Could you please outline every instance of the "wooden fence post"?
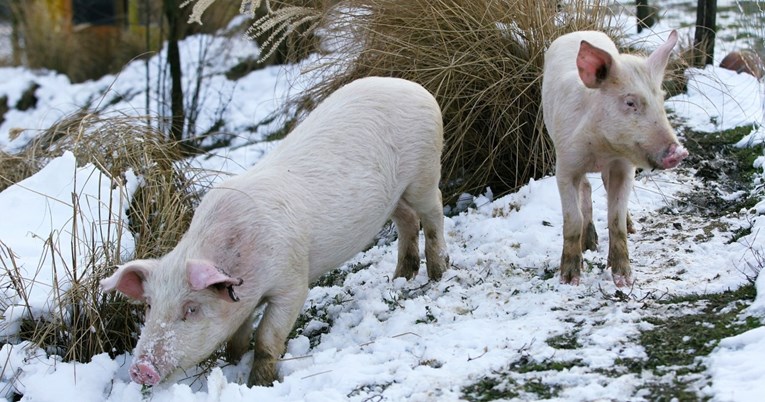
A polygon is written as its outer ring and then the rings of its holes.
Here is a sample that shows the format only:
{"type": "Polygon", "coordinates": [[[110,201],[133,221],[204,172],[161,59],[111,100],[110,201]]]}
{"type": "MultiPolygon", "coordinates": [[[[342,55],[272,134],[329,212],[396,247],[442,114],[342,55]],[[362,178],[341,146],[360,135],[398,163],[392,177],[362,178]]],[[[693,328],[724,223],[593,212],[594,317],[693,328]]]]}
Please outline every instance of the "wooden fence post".
{"type": "Polygon", "coordinates": [[[636,10],[637,28],[637,32],[640,33],[645,28],[649,28],[655,24],[656,11],[656,7],[650,7],[648,1],[649,0],[636,0],[636,10]]]}
{"type": "Polygon", "coordinates": [[[698,0],[697,7],[697,18],[694,39],[694,50],[693,65],[700,68],[708,64],[712,64],[714,55],[714,44],[716,33],[716,18],[717,0],[698,0]]]}

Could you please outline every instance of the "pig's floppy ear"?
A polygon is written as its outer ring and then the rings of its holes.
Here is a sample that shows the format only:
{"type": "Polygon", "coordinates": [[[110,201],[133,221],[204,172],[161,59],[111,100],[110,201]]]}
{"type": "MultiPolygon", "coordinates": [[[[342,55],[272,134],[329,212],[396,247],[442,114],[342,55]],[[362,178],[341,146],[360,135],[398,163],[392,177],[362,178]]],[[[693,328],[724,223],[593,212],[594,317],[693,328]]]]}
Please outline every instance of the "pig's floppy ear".
{"type": "Polygon", "coordinates": [[[240,286],[244,281],[240,278],[234,278],[224,271],[208,261],[202,260],[189,259],[186,264],[187,272],[187,276],[191,289],[197,291],[209,288],[216,290],[219,297],[227,301],[236,302],[239,300],[234,291],[233,286],[240,286]]]}
{"type": "Polygon", "coordinates": [[[665,43],[651,53],[646,62],[650,70],[652,75],[660,80],[662,79],[669,57],[678,40],[678,34],[676,30],[673,30],[665,43]]]}
{"type": "Polygon", "coordinates": [[[590,43],[582,39],[580,46],[576,62],[580,78],[586,87],[591,88],[598,88],[608,76],[613,62],[613,57],[607,52],[590,44],[590,43]]]}
{"type": "Polygon", "coordinates": [[[151,270],[156,266],[156,260],[135,260],[125,264],[121,265],[111,276],[100,281],[100,283],[104,291],[111,291],[116,290],[135,300],[144,300],[144,290],[143,283],[150,274],[151,270]]]}

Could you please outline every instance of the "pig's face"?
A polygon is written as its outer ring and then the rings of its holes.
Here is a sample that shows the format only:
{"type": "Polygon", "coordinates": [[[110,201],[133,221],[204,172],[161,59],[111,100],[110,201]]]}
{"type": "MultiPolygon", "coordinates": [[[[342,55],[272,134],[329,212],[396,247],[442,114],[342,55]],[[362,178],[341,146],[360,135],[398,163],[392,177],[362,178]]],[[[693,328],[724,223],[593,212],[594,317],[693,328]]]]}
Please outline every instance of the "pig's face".
{"type": "Polygon", "coordinates": [[[131,379],[137,383],[154,386],[176,369],[192,367],[214,352],[236,329],[240,323],[235,313],[236,297],[233,287],[241,284],[241,280],[231,277],[207,261],[190,260],[179,267],[163,260],[137,260],[122,266],[109,278],[101,282],[105,290],[115,289],[134,299],[145,301],[147,305],[146,321],[134,353],[134,359],[130,369],[131,379]]]}
{"type": "Polygon", "coordinates": [[[646,169],[668,169],[676,166],[689,154],[680,144],[667,118],[664,106],[664,93],[661,86],[668,57],[677,40],[677,35],[674,31],[668,41],[651,54],[647,59],[631,55],[613,55],[582,40],[577,60],[578,71],[583,83],[589,88],[597,89],[596,97],[598,106],[594,108],[594,119],[592,123],[602,135],[611,154],[628,159],[636,166],[646,169]]]}
{"type": "Polygon", "coordinates": [[[603,115],[598,123],[606,140],[619,155],[628,159],[635,165],[644,169],[667,169],[675,167],[688,154],[679,143],[675,133],[668,120],[664,107],[664,91],[660,88],[662,76],[652,77],[642,60],[624,57],[619,65],[614,67],[611,79],[605,82],[600,92],[606,99],[603,106],[603,115]]]}

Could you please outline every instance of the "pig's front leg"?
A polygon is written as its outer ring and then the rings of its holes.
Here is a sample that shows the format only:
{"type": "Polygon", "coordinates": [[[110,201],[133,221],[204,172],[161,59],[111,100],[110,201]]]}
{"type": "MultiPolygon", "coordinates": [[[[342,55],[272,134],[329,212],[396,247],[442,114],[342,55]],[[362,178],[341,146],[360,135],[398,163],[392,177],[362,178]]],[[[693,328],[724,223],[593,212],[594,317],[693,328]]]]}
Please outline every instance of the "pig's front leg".
{"type": "Polygon", "coordinates": [[[267,304],[255,335],[254,355],[253,364],[248,381],[248,386],[258,385],[263,386],[271,386],[273,382],[278,380],[276,364],[283,352],[286,340],[295,323],[308,294],[308,283],[289,283],[284,288],[276,289],[273,294],[268,297],[267,304]]]}
{"type": "Polygon", "coordinates": [[[225,350],[226,354],[226,358],[229,363],[235,363],[239,361],[243,355],[248,349],[253,330],[253,317],[248,317],[232,336],[227,341],[225,350]]]}
{"type": "Polygon", "coordinates": [[[563,248],[560,266],[560,279],[561,283],[578,285],[583,262],[582,255],[583,216],[580,207],[579,192],[582,176],[578,175],[573,177],[565,174],[560,174],[560,169],[556,169],[557,182],[560,195],[563,215],[563,248]]]}
{"type": "Polygon", "coordinates": [[[628,202],[634,179],[635,169],[629,162],[618,161],[611,164],[607,169],[608,181],[607,180],[609,246],[608,263],[611,267],[614,283],[618,286],[630,286],[632,282],[630,264],[627,245],[628,221],[628,202]]]}
{"type": "MultiPolygon", "coordinates": [[[[627,210],[626,217],[626,225],[628,234],[632,234],[637,233],[632,220],[631,215],[627,210]]],[[[609,171],[605,168],[601,174],[603,184],[607,191],[609,187],[608,182],[609,171]]]]}

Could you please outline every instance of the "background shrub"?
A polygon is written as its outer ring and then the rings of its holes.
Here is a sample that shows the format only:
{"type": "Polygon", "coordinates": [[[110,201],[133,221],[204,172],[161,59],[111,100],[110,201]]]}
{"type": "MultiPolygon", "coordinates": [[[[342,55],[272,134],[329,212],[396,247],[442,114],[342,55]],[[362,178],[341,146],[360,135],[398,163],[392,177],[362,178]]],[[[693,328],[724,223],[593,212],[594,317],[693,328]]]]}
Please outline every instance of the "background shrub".
{"type": "Polygon", "coordinates": [[[541,77],[544,51],[555,38],[568,32],[587,29],[608,30],[609,22],[605,2],[575,0],[564,4],[553,1],[519,0],[492,1],[488,0],[461,1],[455,0],[350,0],[347,5],[326,11],[329,32],[325,37],[331,38],[338,51],[327,55],[320,64],[318,78],[296,102],[299,106],[323,99],[344,84],[364,76],[389,76],[403,78],[420,83],[436,97],[443,111],[445,127],[442,184],[445,201],[452,202],[463,192],[480,193],[490,186],[494,194],[503,194],[517,189],[529,180],[552,172],[554,165],[553,146],[545,133],[541,110],[541,77]]]}

